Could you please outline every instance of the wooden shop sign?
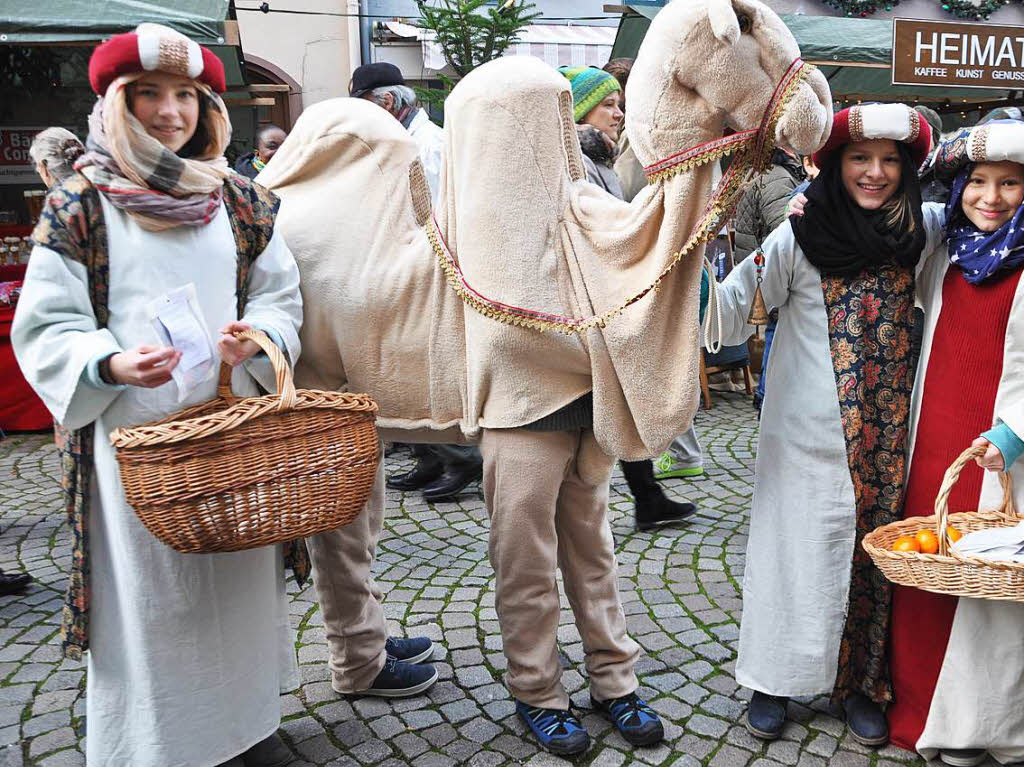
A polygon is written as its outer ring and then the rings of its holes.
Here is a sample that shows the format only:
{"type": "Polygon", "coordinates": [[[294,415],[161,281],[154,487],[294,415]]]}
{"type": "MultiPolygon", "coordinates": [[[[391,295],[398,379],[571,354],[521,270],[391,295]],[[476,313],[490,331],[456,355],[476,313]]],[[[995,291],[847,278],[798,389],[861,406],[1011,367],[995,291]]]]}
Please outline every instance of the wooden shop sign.
{"type": "Polygon", "coordinates": [[[897,19],[893,21],[892,80],[893,85],[917,85],[1017,89],[1024,88],[1024,27],[907,19],[897,19]]]}

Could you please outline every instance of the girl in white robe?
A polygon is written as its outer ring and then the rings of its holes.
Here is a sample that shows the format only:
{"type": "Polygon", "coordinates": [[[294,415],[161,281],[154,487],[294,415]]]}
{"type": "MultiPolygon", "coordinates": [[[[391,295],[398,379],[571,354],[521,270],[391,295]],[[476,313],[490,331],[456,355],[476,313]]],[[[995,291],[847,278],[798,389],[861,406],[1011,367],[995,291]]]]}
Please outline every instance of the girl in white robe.
{"type": "Polygon", "coordinates": [[[87,764],[141,767],[208,767],[225,763],[249,766],[283,763],[282,754],[267,760],[280,719],[279,692],[297,685],[294,649],[287,620],[281,552],[276,546],[226,554],[179,554],[152,537],[126,503],[114,451],[106,437],[113,429],[149,422],[215,396],[216,374],[197,385],[182,400],[171,374],[183,351],[164,345],[151,325],[150,304],[178,288],[193,286],[199,316],[216,352],[209,363],[215,372],[220,357],[236,365],[231,384],[239,396],[258,394],[257,381],[274,390],[269,361],[229,334],[248,325],[263,329],[280,344],[293,364],[299,353],[298,331],[302,314],[296,265],[280,234],[272,233],[274,198],[229,172],[221,154],[231,130],[216,88],[224,83],[219,61],[170,29],[150,25],[100,45],[90,65],[91,81],[101,97],[90,121],[89,153],[78,166],[83,170],[52,192],[39,226],[11,336],[21,368],[60,425],[70,430],[93,429],[92,471],[86,478],[88,508],[81,574],[85,584],[65,615],[88,609],[73,629],[88,629],[87,764]],[[134,50],[159,56],[147,71],[130,55],[134,50]],[[184,46],[189,56],[166,58],[163,52],[184,46]],[[199,104],[197,119],[188,117],[195,99],[199,104]],[[252,252],[249,234],[262,244],[252,252]]]}
{"type": "Polygon", "coordinates": [[[835,116],[831,138],[815,161],[824,170],[808,190],[810,227],[784,222],[763,244],[762,252],[744,261],[720,287],[723,344],[742,343],[754,330],[746,321],[759,283],[767,308],[779,309],[779,323],[767,372],[767,394],[762,413],[743,592],[744,602],[736,675],[739,683],[755,690],[746,724],[754,735],[771,740],[782,732],[787,697],[827,694],[843,704],[853,737],[872,746],[888,741],[882,706],[890,697],[886,643],[889,609],[887,585],[856,545],[865,532],[898,515],[911,385],[908,360],[914,269],[920,254],[935,249],[939,224],[926,221],[941,211],[921,204],[915,168],[929,148],[929,129],[914,111],[903,105],[871,105],[844,110],[835,116]],[[897,225],[889,217],[898,204],[905,215],[897,225]]]}

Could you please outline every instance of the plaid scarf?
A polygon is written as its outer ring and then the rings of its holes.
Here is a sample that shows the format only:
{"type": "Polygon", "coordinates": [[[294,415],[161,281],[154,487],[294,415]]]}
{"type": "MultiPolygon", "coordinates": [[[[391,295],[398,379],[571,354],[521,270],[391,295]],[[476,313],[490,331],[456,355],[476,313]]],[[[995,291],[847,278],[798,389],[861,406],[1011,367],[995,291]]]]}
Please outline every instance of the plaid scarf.
{"type": "Polygon", "coordinates": [[[181,225],[202,226],[210,222],[220,210],[223,180],[231,174],[223,152],[230,139],[231,128],[226,109],[220,97],[205,84],[194,82],[199,98],[205,105],[204,124],[211,141],[197,156],[190,158],[181,157],[150,136],[128,108],[127,85],[143,76],[141,72],[116,78],[97,102],[89,118],[89,134],[86,144],[88,151],[75,165],[103,193],[112,204],[128,213],[147,231],[161,231],[181,225]]]}

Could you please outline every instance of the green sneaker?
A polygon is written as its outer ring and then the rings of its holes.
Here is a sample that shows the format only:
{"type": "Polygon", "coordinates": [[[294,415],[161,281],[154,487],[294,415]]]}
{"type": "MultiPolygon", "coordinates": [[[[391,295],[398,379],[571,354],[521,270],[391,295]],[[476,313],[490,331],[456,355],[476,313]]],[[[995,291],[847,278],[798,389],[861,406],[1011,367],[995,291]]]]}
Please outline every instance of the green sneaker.
{"type": "Polygon", "coordinates": [[[682,478],[690,478],[700,476],[704,474],[704,470],[702,466],[689,466],[685,467],[678,465],[675,459],[670,451],[665,451],[658,458],[653,461],[655,479],[682,478]]]}

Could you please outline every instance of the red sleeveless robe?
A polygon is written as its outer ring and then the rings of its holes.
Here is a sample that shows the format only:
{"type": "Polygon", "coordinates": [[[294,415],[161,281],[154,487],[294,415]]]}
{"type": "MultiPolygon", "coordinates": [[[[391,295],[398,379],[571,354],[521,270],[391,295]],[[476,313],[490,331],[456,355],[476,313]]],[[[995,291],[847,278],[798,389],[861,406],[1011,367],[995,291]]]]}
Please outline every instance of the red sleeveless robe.
{"type": "MultiPolygon", "coordinates": [[[[1021,272],[1020,268],[979,285],[970,285],[956,266],[949,267],[943,283],[941,311],[932,340],[905,500],[904,517],[931,515],[942,478],[949,465],[977,437],[992,426],[995,400],[1003,366],[1005,332],[1021,272]]],[[[899,586],[894,589],[891,628],[890,661],[895,700],[888,710],[892,743],[912,751],[924,729],[951,631],[958,598],[899,586]]],[[[951,512],[977,509],[984,472],[974,463],[965,467],[948,500],[951,512]]]]}

